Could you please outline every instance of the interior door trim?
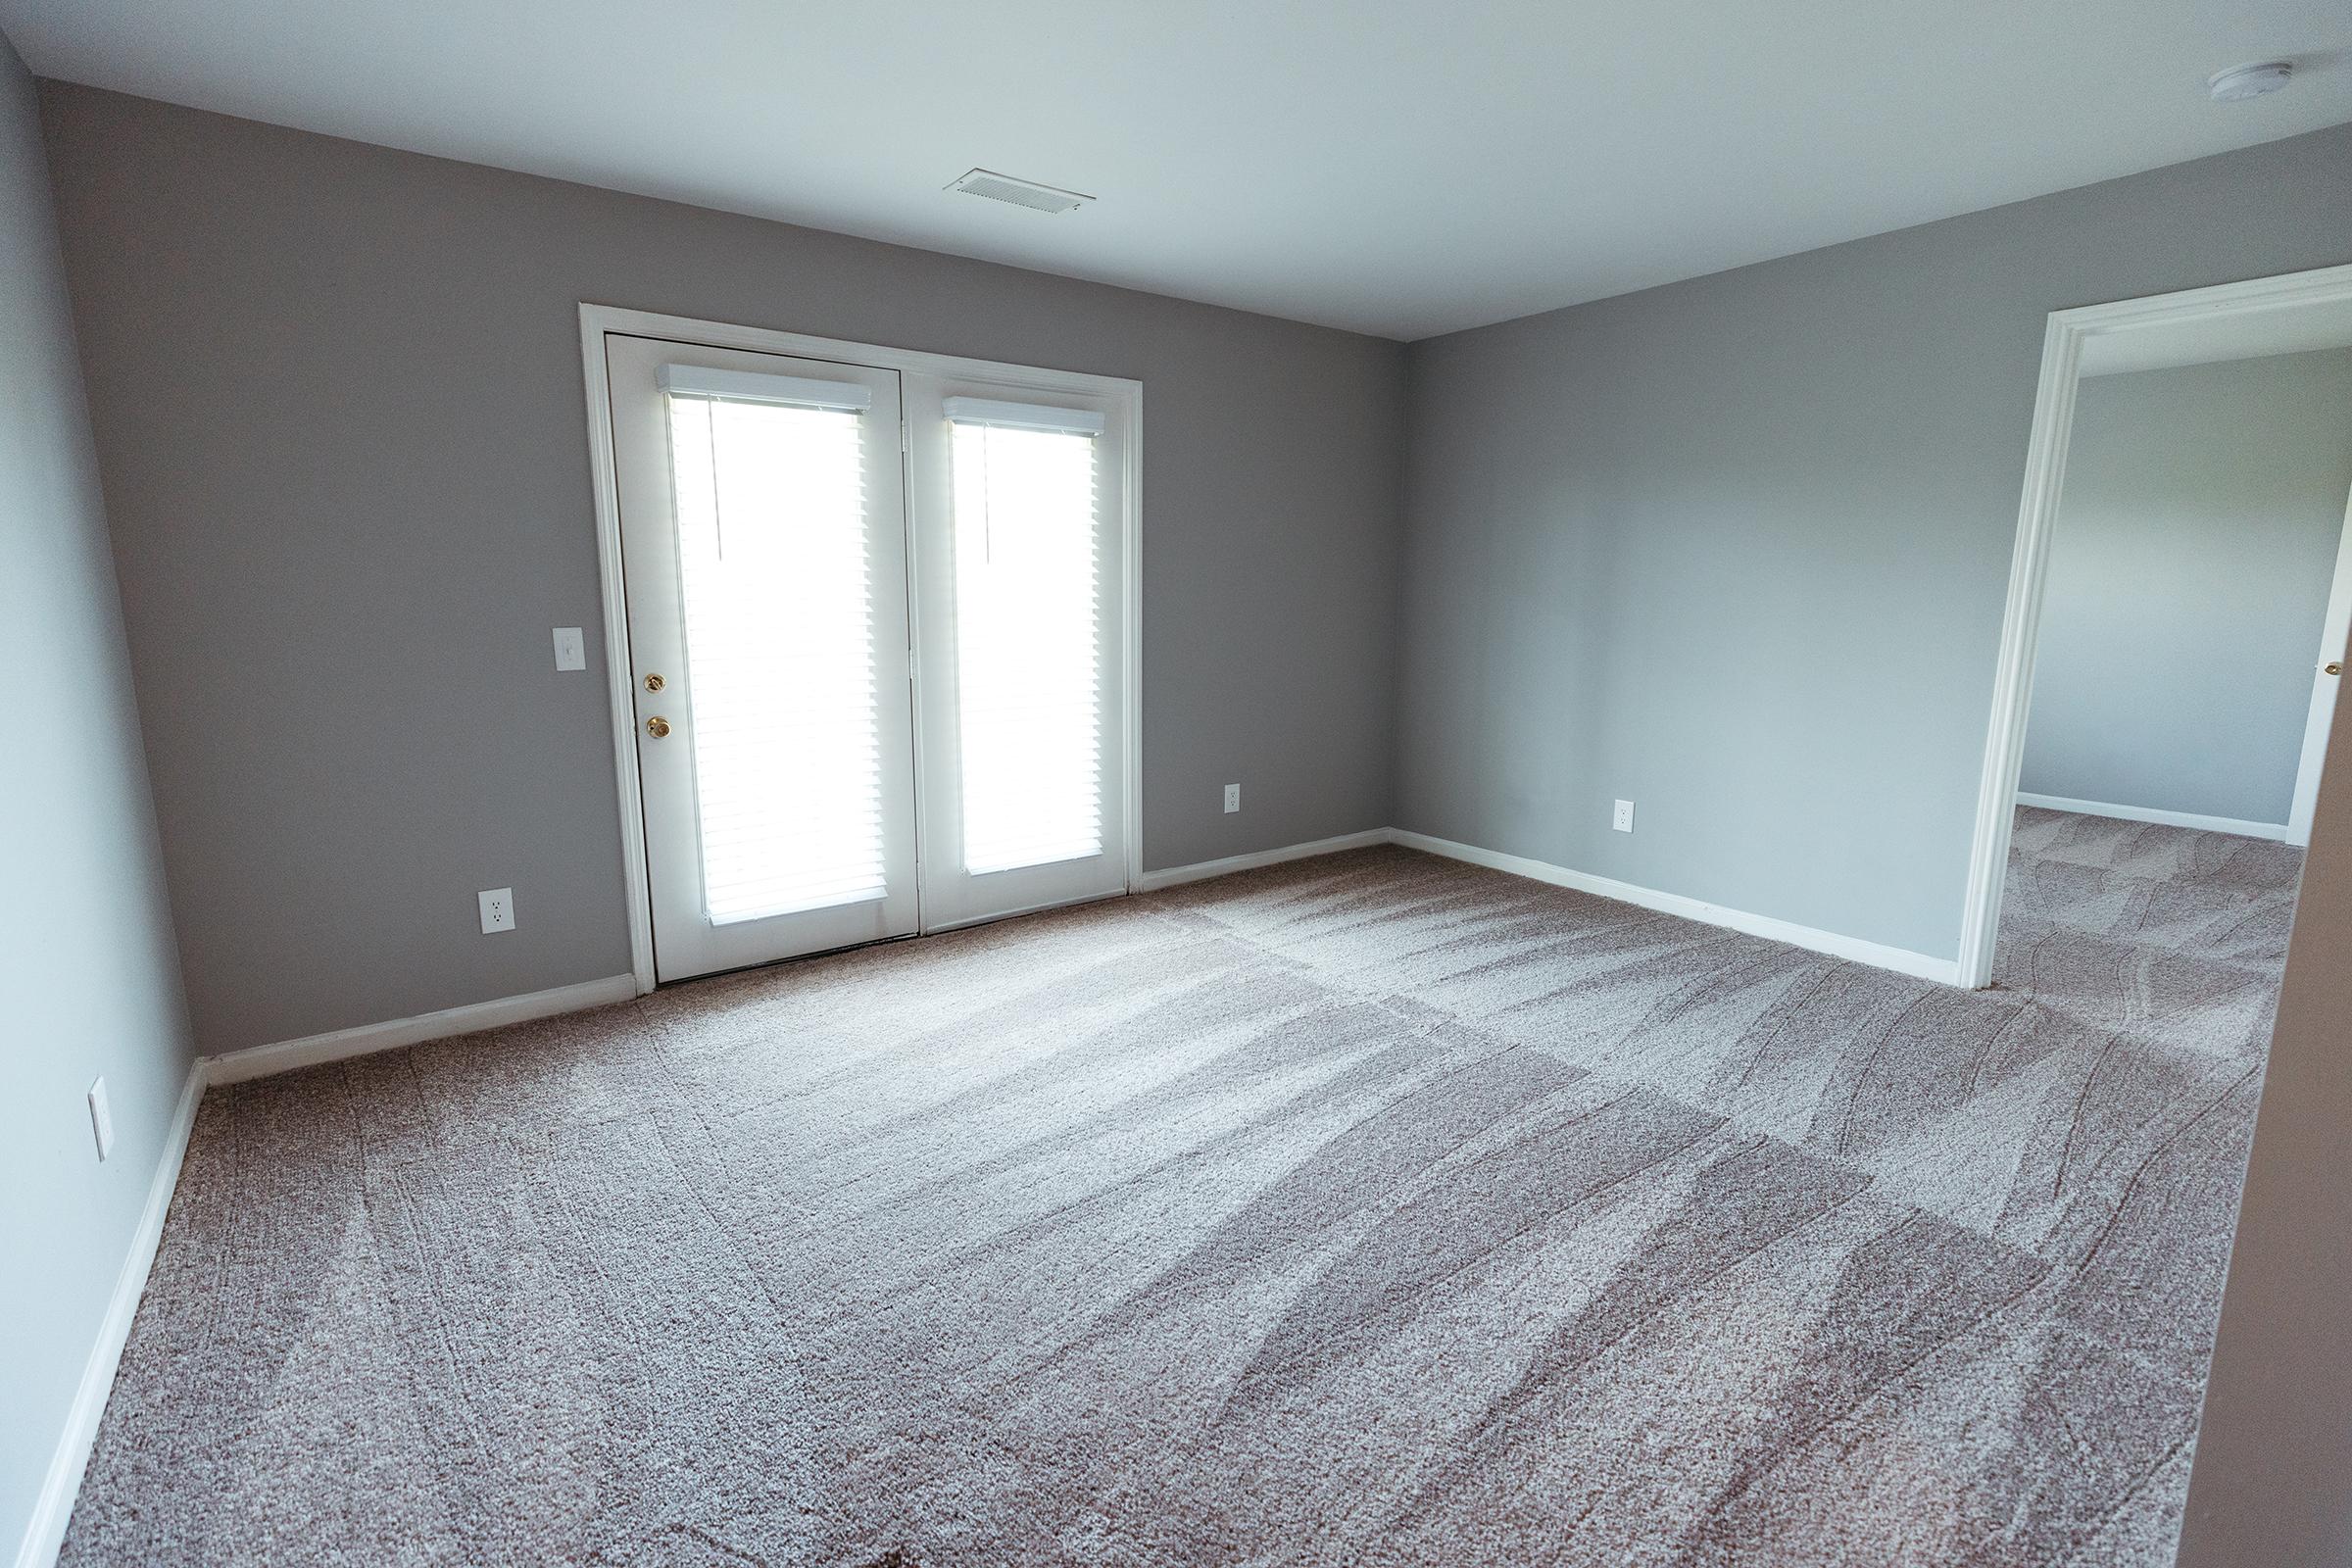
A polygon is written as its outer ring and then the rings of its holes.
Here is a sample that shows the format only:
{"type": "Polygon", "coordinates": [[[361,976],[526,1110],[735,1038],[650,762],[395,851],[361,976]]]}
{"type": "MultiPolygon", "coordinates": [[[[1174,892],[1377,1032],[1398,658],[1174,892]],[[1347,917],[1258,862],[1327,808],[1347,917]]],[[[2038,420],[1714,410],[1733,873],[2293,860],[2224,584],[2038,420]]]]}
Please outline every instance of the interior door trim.
{"type": "Polygon", "coordinates": [[[1143,385],[1139,380],[993,362],[582,302],[579,315],[616,788],[620,851],[633,973],[639,996],[656,988],[652,913],[647,870],[643,801],[635,735],[635,699],[622,568],[620,523],[606,347],[607,334],[671,339],[680,343],[839,362],[927,375],[986,381],[1040,392],[1089,395],[1124,405],[1129,434],[1123,453],[1121,656],[1117,662],[1123,689],[1120,743],[1124,760],[1126,887],[1132,893],[1143,874],[1143,838],[1141,755],[1142,517],[1143,385]]]}

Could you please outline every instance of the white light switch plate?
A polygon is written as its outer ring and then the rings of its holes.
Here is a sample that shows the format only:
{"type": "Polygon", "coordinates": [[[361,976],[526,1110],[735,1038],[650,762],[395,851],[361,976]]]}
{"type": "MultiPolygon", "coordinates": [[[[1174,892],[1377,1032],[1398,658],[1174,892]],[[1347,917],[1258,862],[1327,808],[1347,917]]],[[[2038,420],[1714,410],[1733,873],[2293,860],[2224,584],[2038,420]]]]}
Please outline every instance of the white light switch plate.
{"type": "Polygon", "coordinates": [[[1227,813],[1235,813],[1241,809],[1241,786],[1237,783],[1230,783],[1224,786],[1223,810],[1227,813]]]}
{"type": "Polygon", "coordinates": [[[109,1156],[114,1137],[109,1101],[105,1082],[102,1075],[94,1081],[86,1096],[98,1158],[102,1162],[109,1156]]]}
{"type": "Polygon", "coordinates": [[[1613,827],[1616,831],[1630,833],[1634,831],[1635,813],[1635,803],[1625,800],[1618,800],[1614,804],[1613,827]]]}
{"type": "Polygon", "coordinates": [[[555,667],[559,670],[583,670],[585,666],[584,642],[582,629],[578,627],[558,627],[553,629],[555,667]]]}
{"type": "Polygon", "coordinates": [[[503,888],[478,892],[481,930],[485,934],[514,930],[515,925],[512,888],[503,888]]]}

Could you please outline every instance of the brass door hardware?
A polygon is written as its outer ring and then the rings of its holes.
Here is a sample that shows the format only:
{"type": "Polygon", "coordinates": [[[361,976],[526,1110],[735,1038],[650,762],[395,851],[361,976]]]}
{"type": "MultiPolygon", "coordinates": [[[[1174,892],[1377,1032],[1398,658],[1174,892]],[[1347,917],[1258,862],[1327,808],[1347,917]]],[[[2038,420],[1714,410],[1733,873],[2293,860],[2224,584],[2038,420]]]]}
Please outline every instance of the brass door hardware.
{"type": "Polygon", "coordinates": [[[644,678],[645,689],[649,692],[660,692],[665,687],[664,677],[658,673],[649,673],[644,678]]]}
{"type": "Polygon", "coordinates": [[[670,734],[671,726],[664,716],[657,715],[648,718],[646,726],[649,735],[657,739],[664,738],[670,734]]]}
{"type": "Polygon", "coordinates": [[[2340,662],[2331,662],[2325,665],[2325,672],[2329,675],[2340,675],[2342,666],[2340,662]]]}

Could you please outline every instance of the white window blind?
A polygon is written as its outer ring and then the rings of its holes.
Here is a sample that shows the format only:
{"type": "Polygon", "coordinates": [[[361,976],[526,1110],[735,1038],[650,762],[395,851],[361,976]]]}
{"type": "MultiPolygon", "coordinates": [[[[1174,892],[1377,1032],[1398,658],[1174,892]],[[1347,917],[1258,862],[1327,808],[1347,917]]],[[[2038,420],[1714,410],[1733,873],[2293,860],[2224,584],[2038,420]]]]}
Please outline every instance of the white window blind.
{"type": "Polygon", "coordinates": [[[679,386],[666,378],[692,713],[693,758],[707,918],[719,925],[885,896],[886,886],[875,698],[868,525],[863,486],[861,386],[838,387],[845,400],[828,405],[806,392],[826,382],[752,388],[679,386]]]}
{"type": "Polygon", "coordinates": [[[1029,410],[1027,419],[979,422],[980,417],[1018,406],[949,400],[953,436],[955,605],[964,869],[976,874],[1098,856],[1102,850],[1102,631],[1096,484],[1096,443],[1084,423],[1054,426],[1037,416],[1064,415],[1101,428],[1100,416],[1078,411],[1029,410]]]}
{"type": "Polygon", "coordinates": [[[1101,412],[958,396],[946,398],[943,405],[947,417],[956,422],[1101,436],[1106,428],[1105,416],[1101,412]]]}
{"type": "Polygon", "coordinates": [[[659,372],[662,389],[676,395],[698,395],[863,413],[872,407],[872,389],[858,383],[830,381],[760,371],[732,370],[699,366],[667,365],[659,372]]]}

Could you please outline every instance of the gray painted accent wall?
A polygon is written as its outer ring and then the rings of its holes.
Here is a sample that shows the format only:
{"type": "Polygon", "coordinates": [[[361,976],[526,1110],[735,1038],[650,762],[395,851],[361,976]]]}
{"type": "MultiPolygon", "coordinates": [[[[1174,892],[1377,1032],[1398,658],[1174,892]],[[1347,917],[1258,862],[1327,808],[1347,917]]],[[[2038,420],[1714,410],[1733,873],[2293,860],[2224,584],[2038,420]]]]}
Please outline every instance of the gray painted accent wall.
{"type": "Polygon", "coordinates": [[[1154,869],[1385,825],[1389,821],[1404,351],[1396,343],[294,131],[74,86],[43,84],[46,119],[198,1040],[214,1053],[627,972],[626,939],[576,315],[581,300],[863,341],[1139,378],[1145,392],[1143,793],[1145,864],[1154,869]],[[487,939],[476,930],[475,890],[513,886],[519,929],[487,939]],[[553,671],[552,625],[589,627],[589,671],[553,671]],[[1221,812],[1227,781],[1243,783],[1244,812],[1221,812]]]}
{"type": "Polygon", "coordinates": [[[142,1212],[191,1062],[163,872],[35,106],[34,83],[6,40],[0,39],[0,661],[21,693],[0,782],[0,992],[8,1004],[0,1073],[0,1559],[16,1555],[142,1212]],[[107,1162],[97,1161],[84,1094],[102,1073],[109,1087],[117,1142],[107,1162]]]}
{"type": "Polygon", "coordinates": [[[2284,825],[2298,771],[2325,612],[2352,483],[2352,350],[2340,349],[2088,378],[2082,383],[2049,563],[2021,785],[2028,793],[2284,825]]]}
{"type": "Polygon", "coordinates": [[[2340,128],[1412,346],[1396,825],[1933,956],[1954,955],[2045,315],[2053,310],[2352,261],[2352,126],[2340,128]],[[1636,833],[1609,830],[1612,799],[1638,802],[1636,833]]]}

